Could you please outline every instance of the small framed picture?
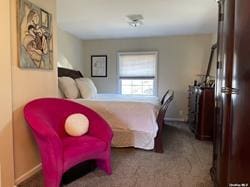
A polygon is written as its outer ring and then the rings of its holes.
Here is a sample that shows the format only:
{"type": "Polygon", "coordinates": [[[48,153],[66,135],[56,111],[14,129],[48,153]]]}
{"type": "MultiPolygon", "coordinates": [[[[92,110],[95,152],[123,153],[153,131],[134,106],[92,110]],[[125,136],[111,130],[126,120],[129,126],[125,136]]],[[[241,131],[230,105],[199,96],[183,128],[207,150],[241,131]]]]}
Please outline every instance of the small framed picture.
{"type": "Polygon", "coordinates": [[[91,58],[91,77],[107,77],[107,55],[92,55],[91,58]]]}
{"type": "Polygon", "coordinates": [[[41,25],[44,27],[48,28],[49,26],[49,13],[42,9],[41,10],[41,25]]]}

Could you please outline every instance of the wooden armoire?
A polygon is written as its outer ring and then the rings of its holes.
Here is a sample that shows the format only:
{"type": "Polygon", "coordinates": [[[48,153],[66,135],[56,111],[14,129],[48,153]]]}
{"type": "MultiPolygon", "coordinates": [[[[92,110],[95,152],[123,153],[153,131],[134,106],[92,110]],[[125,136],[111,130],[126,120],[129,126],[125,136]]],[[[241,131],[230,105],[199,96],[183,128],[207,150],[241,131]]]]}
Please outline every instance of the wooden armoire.
{"type": "Polygon", "coordinates": [[[216,82],[215,107],[216,112],[214,131],[214,145],[213,166],[211,170],[211,174],[215,182],[215,186],[223,187],[230,186],[250,186],[250,0],[219,0],[219,15],[218,38],[217,74],[216,82]]]}

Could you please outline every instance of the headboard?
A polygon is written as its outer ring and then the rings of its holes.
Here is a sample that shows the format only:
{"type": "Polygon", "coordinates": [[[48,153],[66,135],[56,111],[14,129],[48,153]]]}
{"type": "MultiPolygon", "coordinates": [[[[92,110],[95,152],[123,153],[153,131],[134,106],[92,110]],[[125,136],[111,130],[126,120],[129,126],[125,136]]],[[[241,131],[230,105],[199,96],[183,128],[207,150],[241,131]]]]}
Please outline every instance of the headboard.
{"type": "Polygon", "coordinates": [[[80,71],[64,68],[58,67],[58,77],[64,77],[62,76],[71,77],[73,79],[75,79],[83,77],[82,73],[80,71]]]}

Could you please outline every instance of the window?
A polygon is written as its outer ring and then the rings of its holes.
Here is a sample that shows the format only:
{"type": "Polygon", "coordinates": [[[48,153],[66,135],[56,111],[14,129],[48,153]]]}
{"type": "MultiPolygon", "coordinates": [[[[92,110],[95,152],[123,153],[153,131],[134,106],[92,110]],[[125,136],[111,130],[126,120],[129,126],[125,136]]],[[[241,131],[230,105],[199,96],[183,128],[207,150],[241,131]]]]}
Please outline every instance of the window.
{"type": "Polygon", "coordinates": [[[157,52],[140,52],[134,53],[130,52],[132,53],[119,53],[119,73],[120,93],[123,95],[138,95],[147,96],[156,95],[156,80],[157,74],[156,76],[157,68],[157,52]]]}

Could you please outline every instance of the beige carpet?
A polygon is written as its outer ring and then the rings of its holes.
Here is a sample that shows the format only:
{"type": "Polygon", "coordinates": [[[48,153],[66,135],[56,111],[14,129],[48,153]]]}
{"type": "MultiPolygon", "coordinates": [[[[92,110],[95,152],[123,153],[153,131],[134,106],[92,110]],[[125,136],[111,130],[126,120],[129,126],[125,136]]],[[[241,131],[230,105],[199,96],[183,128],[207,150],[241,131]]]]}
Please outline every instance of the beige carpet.
{"type": "MultiPolygon", "coordinates": [[[[167,126],[164,131],[165,135],[164,142],[165,150],[164,154],[160,154],[149,151],[146,151],[130,148],[112,149],[112,163],[113,173],[111,176],[107,176],[104,172],[97,170],[77,180],[66,186],[67,187],[147,187],[192,187],[206,187],[213,186],[209,173],[209,170],[211,166],[212,158],[212,142],[207,142],[199,141],[195,139],[186,126],[182,124],[167,126]]],[[[20,186],[24,187],[38,187],[42,186],[42,176],[39,174],[20,186]]]]}

